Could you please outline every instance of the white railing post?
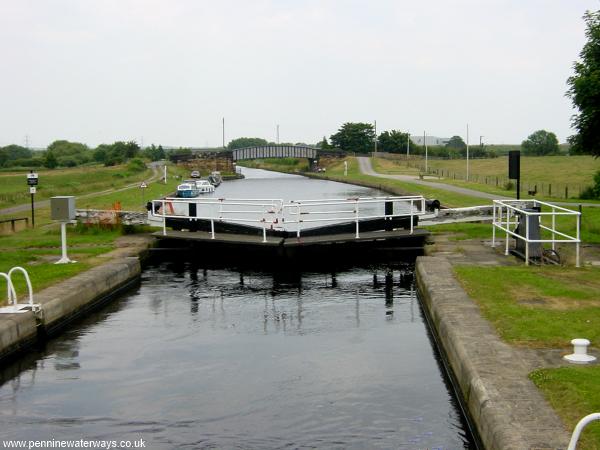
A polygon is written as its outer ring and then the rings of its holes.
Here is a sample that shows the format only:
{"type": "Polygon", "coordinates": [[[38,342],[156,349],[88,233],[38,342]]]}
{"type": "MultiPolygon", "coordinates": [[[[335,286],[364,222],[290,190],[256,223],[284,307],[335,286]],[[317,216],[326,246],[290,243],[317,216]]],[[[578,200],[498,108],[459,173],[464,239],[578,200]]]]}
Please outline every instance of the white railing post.
{"type": "Polygon", "coordinates": [[[265,243],[267,242],[266,233],[266,221],[263,221],[263,238],[262,242],[265,243]]]}
{"type": "Polygon", "coordinates": [[[554,252],[555,248],[555,237],[556,221],[555,208],[553,205],[552,210],[552,249],[554,252]]]}
{"type": "Polygon", "coordinates": [[[522,213],[520,217],[521,217],[525,216],[526,226],[526,240],[525,255],[526,265],[529,265],[529,238],[530,240],[529,231],[529,214],[527,213],[522,213]]]}
{"type": "Polygon", "coordinates": [[[297,239],[300,239],[301,218],[301,213],[300,204],[298,204],[297,207],[297,218],[298,216],[297,223],[297,239]]]}
{"type": "MultiPolygon", "coordinates": [[[[411,198],[410,205],[410,234],[413,234],[414,229],[413,222],[414,204],[413,198],[412,200],[411,198]]],[[[421,206],[423,207],[423,203],[421,206]]]]}
{"type": "Polygon", "coordinates": [[[584,417],[579,421],[574,429],[567,450],[576,450],[577,443],[583,428],[593,421],[600,420],[600,413],[593,413],[584,417]]]}
{"type": "Polygon", "coordinates": [[[577,228],[576,235],[576,267],[579,268],[580,266],[580,236],[581,218],[581,214],[577,214],[576,218],[577,222],[577,226],[575,227],[577,228]]]}
{"type": "Polygon", "coordinates": [[[167,235],[166,228],[166,202],[164,199],[162,202],[162,208],[161,208],[163,219],[163,236],[165,236],[167,235]]]}
{"type": "Polygon", "coordinates": [[[215,234],[214,219],[211,219],[211,239],[215,239],[215,234]]]}
{"type": "Polygon", "coordinates": [[[505,251],[505,256],[509,256],[509,239],[510,235],[509,232],[510,226],[509,224],[511,212],[507,204],[506,206],[506,230],[505,251]]]}
{"type": "Polygon", "coordinates": [[[494,201],[493,206],[493,217],[492,226],[492,247],[495,247],[495,243],[496,225],[496,205],[494,201]]]}

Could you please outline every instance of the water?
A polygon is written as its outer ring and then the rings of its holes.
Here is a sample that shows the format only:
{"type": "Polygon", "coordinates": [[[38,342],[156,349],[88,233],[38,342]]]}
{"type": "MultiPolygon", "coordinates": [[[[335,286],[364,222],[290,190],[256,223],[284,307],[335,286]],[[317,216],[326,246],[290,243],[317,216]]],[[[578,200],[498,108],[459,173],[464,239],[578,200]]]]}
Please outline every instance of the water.
{"type": "MultiPolygon", "coordinates": [[[[47,343],[45,347],[0,370],[0,439],[144,439],[151,448],[441,448],[446,449],[471,448],[469,437],[436,358],[412,285],[412,267],[405,264],[358,268],[337,273],[253,272],[239,272],[230,268],[208,267],[201,257],[196,261],[160,261],[145,269],[140,286],[47,343]]],[[[296,188],[309,195],[329,195],[364,189],[334,183],[326,193],[322,183],[301,179],[296,188]]],[[[272,189],[278,182],[275,176],[255,189],[272,189]]],[[[247,187],[251,179],[232,183],[247,187]]]]}

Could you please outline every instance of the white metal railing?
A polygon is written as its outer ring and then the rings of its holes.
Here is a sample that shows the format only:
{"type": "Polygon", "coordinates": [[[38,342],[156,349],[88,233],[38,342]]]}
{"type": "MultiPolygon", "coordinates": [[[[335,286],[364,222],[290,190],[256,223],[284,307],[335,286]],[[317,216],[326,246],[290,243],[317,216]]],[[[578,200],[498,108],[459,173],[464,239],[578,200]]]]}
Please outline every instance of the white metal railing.
{"type": "Polygon", "coordinates": [[[281,199],[250,199],[196,198],[191,199],[171,198],[153,200],[149,214],[153,217],[162,220],[163,235],[167,234],[167,219],[204,220],[211,221],[211,238],[215,238],[215,222],[234,222],[259,225],[263,231],[263,242],[266,242],[267,229],[295,231],[299,238],[304,225],[331,222],[355,221],[356,225],[356,238],[360,237],[360,220],[379,218],[410,217],[410,233],[414,232],[413,217],[425,214],[425,199],[421,196],[406,196],[404,197],[357,197],[341,199],[295,200],[286,203],[281,199]],[[194,205],[195,214],[190,214],[190,205],[194,205]],[[376,211],[378,206],[384,207],[383,211],[376,211]],[[388,207],[388,215],[385,211],[386,203],[388,207]]]}
{"type": "Polygon", "coordinates": [[[8,307],[0,308],[0,312],[7,313],[25,312],[25,311],[30,310],[36,313],[40,312],[41,308],[39,304],[34,304],[33,299],[33,291],[32,286],[28,272],[22,267],[17,266],[10,269],[8,273],[0,272],[0,277],[5,279],[7,284],[7,299],[8,307]],[[12,277],[16,272],[22,273],[28,289],[28,303],[19,305],[12,277]]]}
{"type": "Polygon", "coordinates": [[[550,243],[552,250],[556,250],[556,243],[572,243],[576,245],[576,267],[580,267],[580,257],[581,213],[549,203],[536,200],[493,200],[493,217],[492,248],[496,243],[496,229],[506,232],[505,249],[505,255],[509,254],[509,235],[525,242],[525,263],[529,265],[530,244],[537,243],[543,244],[550,243]],[[566,232],[557,230],[557,216],[574,217],[576,221],[575,236],[571,235],[566,232]],[[540,230],[548,231],[551,237],[546,239],[531,239],[530,217],[538,217],[540,230]],[[516,228],[524,219],[525,231],[524,236],[516,232],[516,228]],[[550,218],[550,226],[543,224],[543,218],[550,218]],[[540,207],[540,211],[532,211],[532,209],[540,207]]]}
{"type": "Polygon", "coordinates": [[[577,424],[573,432],[568,446],[568,450],[576,450],[577,443],[581,433],[585,426],[586,426],[593,421],[600,420],[600,413],[594,413],[586,416],[581,419],[577,424]]]}

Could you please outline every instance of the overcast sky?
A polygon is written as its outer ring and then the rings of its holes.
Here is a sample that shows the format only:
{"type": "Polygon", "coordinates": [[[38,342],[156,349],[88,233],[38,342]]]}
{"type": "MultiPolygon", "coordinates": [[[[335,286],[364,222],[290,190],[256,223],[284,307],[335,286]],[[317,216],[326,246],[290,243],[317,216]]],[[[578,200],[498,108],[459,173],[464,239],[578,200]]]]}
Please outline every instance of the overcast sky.
{"type": "Polygon", "coordinates": [[[80,141],[92,146],[117,139],[177,146],[221,146],[223,116],[227,141],[244,135],[275,140],[277,123],[280,127],[280,141],[313,143],[334,133],[344,121],[377,122],[377,130],[394,129],[445,137],[457,134],[466,138],[466,123],[470,129],[470,142],[507,143],[519,143],[537,128],[555,132],[562,143],[571,133],[570,118],[574,111],[565,95],[566,81],[585,41],[583,15],[587,9],[598,9],[598,0],[369,0],[272,0],[95,0],[0,0],[0,145],[25,142],[26,134],[32,147],[43,147],[57,138],[80,141]]]}

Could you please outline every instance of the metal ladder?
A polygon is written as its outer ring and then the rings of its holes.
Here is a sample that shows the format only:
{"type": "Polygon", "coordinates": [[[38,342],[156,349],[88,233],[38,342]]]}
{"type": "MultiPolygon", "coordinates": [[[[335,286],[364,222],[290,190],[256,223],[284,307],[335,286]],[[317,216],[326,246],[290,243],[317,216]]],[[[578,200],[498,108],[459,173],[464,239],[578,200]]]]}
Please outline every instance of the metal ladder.
{"type": "Polygon", "coordinates": [[[23,313],[31,311],[38,317],[41,317],[43,313],[41,305],[34,303],[32,286],[28,272],[22,267],[17,266],[10,269],[8,273],[0,272],[0,278],[5,278],[7,285],[7,300],[8,306],[0,308],[0,314],[6,314],[23,313]],[[18,303],[18,298],[15,291],[12,276],[17,272],[23,273],[28,289],[28,303],[18,303]]]}
{"type": "Polygon", "coordinates": [[[600,420],[600,413],[594,413],[586,416],[581,419],[576,426],[571,437],[568,447],[568,450],[576,450],[577,443],[581,433],[584,427],[593,421],[600,420]]]}

